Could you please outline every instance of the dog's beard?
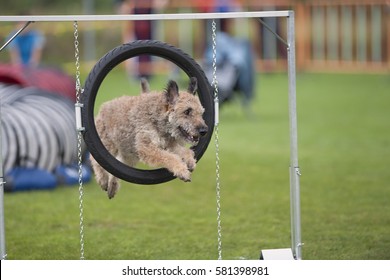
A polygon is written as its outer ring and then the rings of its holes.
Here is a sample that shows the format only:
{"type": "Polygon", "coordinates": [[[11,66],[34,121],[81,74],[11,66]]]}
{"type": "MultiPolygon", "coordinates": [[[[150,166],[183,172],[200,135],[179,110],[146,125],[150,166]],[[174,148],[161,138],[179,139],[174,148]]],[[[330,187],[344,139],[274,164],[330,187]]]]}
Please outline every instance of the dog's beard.
{"type": "Polygon", "coordinates": [[[194,145],[198,144],[200,137],[201,136],[192,134],[189,130],[184,128],[183,126],[179,126],[178,129],[180,131],[181,135],[189,144],[194,145]]]}

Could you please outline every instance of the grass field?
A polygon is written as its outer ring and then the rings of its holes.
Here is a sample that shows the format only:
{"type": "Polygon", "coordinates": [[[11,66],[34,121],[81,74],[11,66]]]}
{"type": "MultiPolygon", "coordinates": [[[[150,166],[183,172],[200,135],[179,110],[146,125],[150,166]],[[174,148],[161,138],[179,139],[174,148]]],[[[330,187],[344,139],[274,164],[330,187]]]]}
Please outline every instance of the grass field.
{"type": "MultiPolygon", "coordinates": [[[[299,161],[301,170],[301,202],[303,259],[390,259],[390,76],[380,75],[301,74],[297,76],[299,161]]],[[[289,148],[287,78],[284,74],[259,75],[257,95],[253,105],[253,116],[248,117],[237,100],[221,108],[220,136],[222,229],[223,259],[258,259],[261,249],[290,247],[289,181],[289,148]]],[[[208,150],[199,163],[191,183],[184,183],[178,180],[155,186],[142,186],[125,183],[114,200],[108,200],[105,193],[93,182],[84,185],[85,259],[217,259],[217,239],[215,185],[215,149],[212,141],[208,150]]],[[[5,194],[6,236],[8,259],[79,259],[79,215],[78,188],[61,186],[54,190],[5,194]]],[[[121,75],[117,73],[108,87],[114,92],[119,92],[121,75]]],[[[155,84],[163,84],[160,79],[155,84]]]]}

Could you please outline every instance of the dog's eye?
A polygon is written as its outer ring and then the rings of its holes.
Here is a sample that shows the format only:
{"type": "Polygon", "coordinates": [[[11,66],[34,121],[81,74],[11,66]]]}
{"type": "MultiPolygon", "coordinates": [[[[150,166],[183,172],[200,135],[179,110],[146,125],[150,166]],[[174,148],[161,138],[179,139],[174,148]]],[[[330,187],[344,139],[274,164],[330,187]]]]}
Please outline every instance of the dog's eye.
{"type": "Polygon", "coordinates": [[[186,116],[190,115],[192,111],[192,108],[189,108],[185,110],[184,113],[186,116]]]}

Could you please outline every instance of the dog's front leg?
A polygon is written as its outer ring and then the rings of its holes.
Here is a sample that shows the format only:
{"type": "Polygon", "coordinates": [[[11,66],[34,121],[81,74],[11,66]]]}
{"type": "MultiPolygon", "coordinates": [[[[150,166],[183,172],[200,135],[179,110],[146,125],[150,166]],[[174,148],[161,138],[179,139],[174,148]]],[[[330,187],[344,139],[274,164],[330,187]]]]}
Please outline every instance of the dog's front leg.
{"type": "Polygon", "coordinates": [[[191,173],[188,168],[187,164],[184,162],[180,156],[167,150],[162,149],[149,141],[149,143],[144,142],[138,145],[138,154],[141,161],[146,164],[152,167],[163,167],[168,169],[173,175],[186,182],[191,181],[191,173]]]}
{"type": "Polygon", "coordinates": [[[181,145],[177,145],[169,149],[174,153],[181,157],[183,162],[185,162],[188,168],[191,172],[195,170],[196,166],[196,162],[195,155],[194,151],[186,147],[180,146],[181,145]]]}

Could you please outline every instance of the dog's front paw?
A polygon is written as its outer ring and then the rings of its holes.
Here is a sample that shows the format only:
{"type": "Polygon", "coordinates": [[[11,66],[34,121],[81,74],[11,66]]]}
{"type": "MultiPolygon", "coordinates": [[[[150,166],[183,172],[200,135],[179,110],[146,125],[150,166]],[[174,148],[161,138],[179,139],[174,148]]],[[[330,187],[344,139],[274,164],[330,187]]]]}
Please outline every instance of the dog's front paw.
{"type": "Polygon", "coordinates": [[[173,172],[175,176],[185,182],[190,182],[191,180],[191,173],[188,169],[186,165],[184,165],[179,168],[178,168],[173,172]]]}
{"type": "Polygon", "coordinates": [[[193,158],[189,158],[185,160],[187,166],[189,171],[191,172],[195,170],[196,166],[196,160],[193,158]]]}

